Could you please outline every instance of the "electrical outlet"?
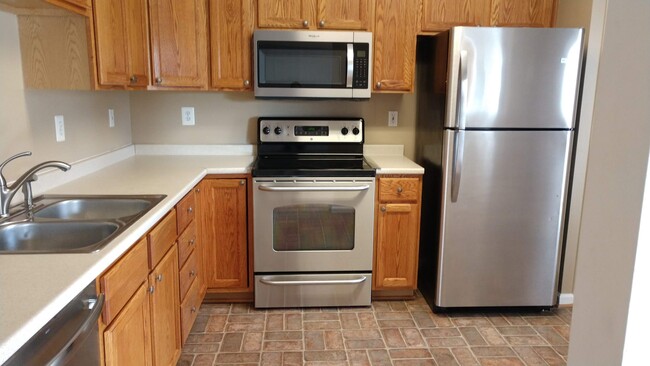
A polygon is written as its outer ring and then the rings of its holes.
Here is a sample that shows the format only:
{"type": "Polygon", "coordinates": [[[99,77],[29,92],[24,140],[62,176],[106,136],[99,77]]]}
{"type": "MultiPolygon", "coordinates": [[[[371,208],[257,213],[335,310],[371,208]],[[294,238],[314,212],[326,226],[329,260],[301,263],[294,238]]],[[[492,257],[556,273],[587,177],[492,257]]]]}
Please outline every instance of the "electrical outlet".
{"type": "Polygon", "coordinates": [[[397,127],[398,123],[398,112],[396,111],[389,111],[388,114],[388,126],[391,127],[397,127]]]}
{"type": "Polygon", "coordinates": [[[65,141],[65,135],[64,116],[62,115],[56,115],[55,117],[54,115],[56,142],[61,142],[65,141]]]}
{"type": "Polygon", "coordinates": [[[115,122],[114,109],[108,109],[109,122],[109,126],[110,128],[114,128],[115,126],[115,122]]]}
{"type": "Polygon", "coordinates": [[[195,125],[195,120],[194,107],[182,107],[182,125],[185,126],[191,126],[195,125]]]}

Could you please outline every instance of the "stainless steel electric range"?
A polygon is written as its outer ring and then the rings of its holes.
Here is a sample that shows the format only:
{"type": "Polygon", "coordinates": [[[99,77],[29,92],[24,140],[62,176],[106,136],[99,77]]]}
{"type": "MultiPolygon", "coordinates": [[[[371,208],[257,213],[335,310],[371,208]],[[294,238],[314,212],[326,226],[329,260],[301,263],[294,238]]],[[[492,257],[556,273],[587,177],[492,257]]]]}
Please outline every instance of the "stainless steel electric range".
{"type": "Polygon", "coordinates": [[[369,166],[363,158],[364,119],[349,119],[258,118],[258,156],[253,168],[255,307],[263,308],[288,307],[360,306],[370,305],[372,270],[375,181],[375,169],[369,166]]]}

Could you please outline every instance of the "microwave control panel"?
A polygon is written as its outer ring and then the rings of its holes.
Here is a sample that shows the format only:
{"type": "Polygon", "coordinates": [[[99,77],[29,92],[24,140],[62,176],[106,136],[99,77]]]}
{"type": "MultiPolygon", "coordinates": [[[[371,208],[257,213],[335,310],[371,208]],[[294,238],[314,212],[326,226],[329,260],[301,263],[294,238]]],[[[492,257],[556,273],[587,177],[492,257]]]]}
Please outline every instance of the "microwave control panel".
{"type": "Polygon", "coordinates": [[[352,88],[358,88],[363,89],[368,88],[369,72],[369,43],[357,43],[353,45],[354,49],[354,58],[353,81],[352,88]]]}
{"type": "Polygon", "coordinates": [[[316,119],[312,120],[308,119],[259,119],[259,142],[294,142],[305,143],[316,142],[363,143],[363,119],[348,119],[338,120],[316,119]]]}

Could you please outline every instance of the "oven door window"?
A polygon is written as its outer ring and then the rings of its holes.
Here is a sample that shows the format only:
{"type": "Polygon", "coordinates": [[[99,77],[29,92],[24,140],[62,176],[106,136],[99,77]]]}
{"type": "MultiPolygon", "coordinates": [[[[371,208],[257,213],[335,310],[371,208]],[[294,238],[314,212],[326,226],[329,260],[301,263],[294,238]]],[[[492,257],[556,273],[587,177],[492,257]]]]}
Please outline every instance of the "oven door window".
{"type": "Polygon", "coordinates": [[[354,249],[355,215],[355,208],[346,206],[325,204],[305,204],[279,207],[273,210],[273,250],[280,251],[350,250],[354,249]]]}
{"type": "Polygon", "coordinates": [[[346,88],[347,72],[347,43],[292,42],[265,42],[258,42],[258,87],[310,88],[346,88]]]}

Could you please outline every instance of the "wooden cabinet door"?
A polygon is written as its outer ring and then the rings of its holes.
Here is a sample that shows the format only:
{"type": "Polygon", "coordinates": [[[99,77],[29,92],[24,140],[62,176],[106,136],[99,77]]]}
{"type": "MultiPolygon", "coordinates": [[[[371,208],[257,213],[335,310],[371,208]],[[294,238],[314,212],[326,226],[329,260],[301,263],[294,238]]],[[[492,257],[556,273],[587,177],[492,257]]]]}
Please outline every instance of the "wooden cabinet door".
{"type": "Polygon", "coordinates": [[[488,24],[489,14],[489,2],[482,0],[422,0],[421,31],[437,31],[446,30],[454,26],[475,26],[488,24]]]}
{"type": "Polygon", "coordinates": [[[200,241],[203,248],[203,261],[204,279],[209,289],[244,290],[249,287],[248,270],[247,216],[246,179],[205,179],[200,185],[200,209],[198,217],[200,221],[200,241]]]}
{"type": "Polygon", "coordinates": [[[253,22],[252,0],[210,0],[209,6],[211,81],[211,87],[220,89],[235,90],[251,89],[252,85],[251,80],[251,57],[253,22]]]}
{"type": "Polygon", "coordinates": [[[375,4],[374,53],[373,82],[374,91],[379,92],[385,91],[390,92],[412,92],[414,83],[416,32],[416,16],[418,0],[377,0],[375,4]]]}
{"type": "Polygon", "coordinates": [[[314,22],[313,17],[314,11],[313,6],[313,0],[257,0],[258,28],[309,28],[314,27],[314,22]]]}
{"type": "Polygon", "coordinates": [[[554,10],[555,0],[492,0],[490,12],[490,25],[495,26],[517,26],[540,27],[552,27],[554,20],[554,10]]]}
{"type": "Polygon", "coordinates": [[[147,21],[147,15],[146,2],[142,0],[96,0],[94,8],[95,33],[99,84],[107,86],[120,86],[143,87],[148,86],[149,65],[147,21]]]}
{"type": "Polygon", "coordinates": [[[135,365],[152,366],[150,315],[150,311],[149,300],[147,294],[147,283],[144,282],[125,306],[119,314],[104,331],[104,357],[106,366],[124,366],[135,365]]]}
{"type": "Polygon", "coordinates": [[[179,298],[178,269],[178,255],[177,246],[174,245],[149,275],[149,284],[151,291],[150,295],[153,360],[155,366],[171,366],[175,365],[180,355],[181,347],[179,298]]]}
{"type": "Polygon", "coordinates": [[[153,82],[155,86],[168,87],[176,87],[207,88],[208,82],[208,56],[206,8],[205,0],[188,0],[184,1],[162,0],[149,0],[153,82]]]}
{"type": "Polygon", "coordinates": [[[377,213],[376,267],[374,276],[376,289],[416,289],[417,271],[419,221],[420,217],[419,210],[419,204],[397,203],[380,204],[377,213]]]}
{"type": "Polygon", "coordinates": [[[317,0],[317,7],[316,26],[321,29],[364,30],[368,30],[370,23],[369,21],[371,12],[370,0],[317,0]]]}

